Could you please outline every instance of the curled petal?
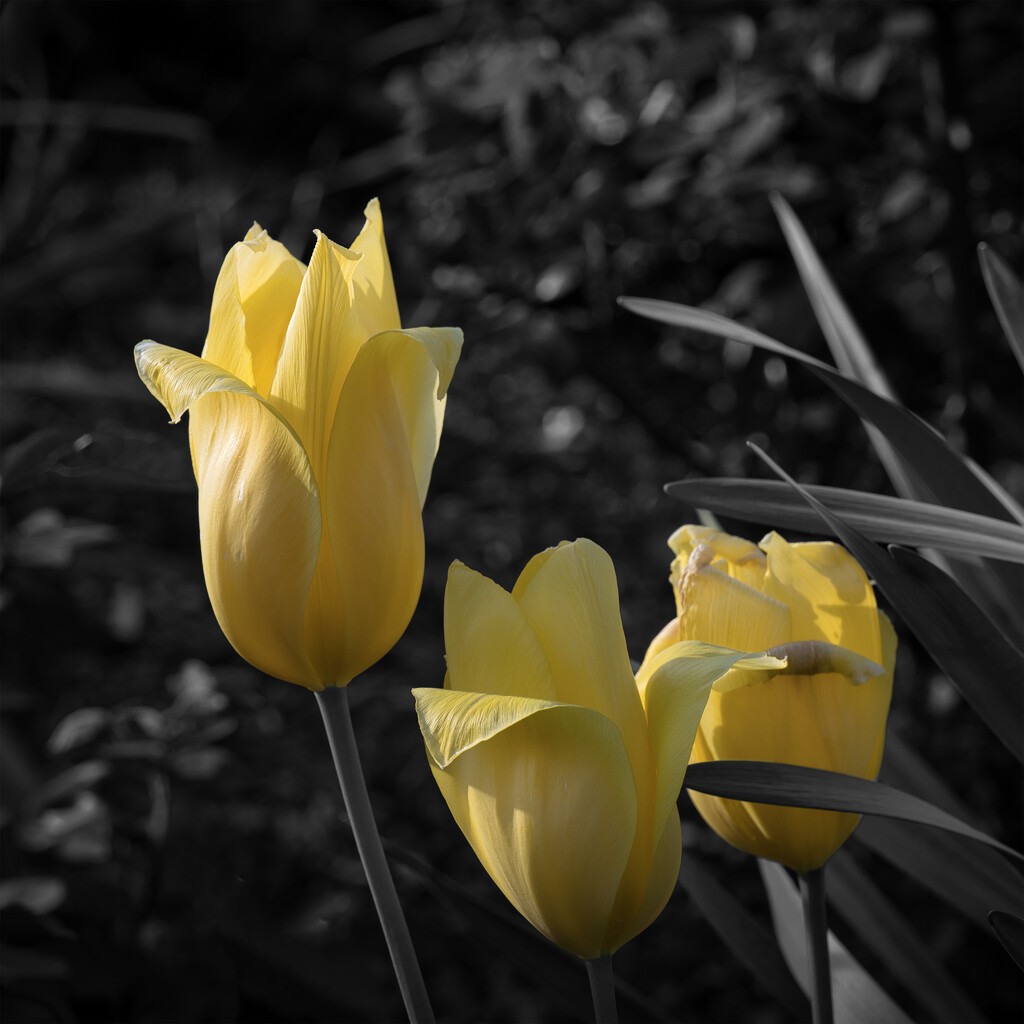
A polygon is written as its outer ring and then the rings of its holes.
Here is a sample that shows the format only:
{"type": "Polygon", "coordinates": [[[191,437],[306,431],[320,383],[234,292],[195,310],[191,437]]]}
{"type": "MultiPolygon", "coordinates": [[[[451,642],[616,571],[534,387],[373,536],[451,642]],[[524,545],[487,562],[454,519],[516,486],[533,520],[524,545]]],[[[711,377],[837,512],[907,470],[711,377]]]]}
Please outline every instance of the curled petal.
{"type": "Polygon", "coordinates": [[[677,591],[680,614],[681,639],[703,641],[721,646],[741,645],[748,650],[763,650],[774,644],[783,643],[791,639],[790,610],[785,604],[736,579],[712,565],[714,555],[710,547],[702,542],[693,549],[679,579],[677,591]]]}
{"type": "Polygon", "coordinates": [[[306,455],[290,427],[272,406],[238,379],[201,358],[149,342],[136,347],[136,358],[141,377],[176,420],[190,408],[190,435],[199,490],[200,536],[205,577],[214,612],[227,638],[243,658],[263,672],[318,690],[323,683],[303,651],[303,612],[315,566],[321,531],[320,496],[306,455]]]}
{"type": "Polygon", "coordinates": [[[652,659],[646,671],[644,690],[644,704],[650,731],[650,740],[657,768],[657,782],[654,819],[654,835],[658,842],[678,798],[696,734],[715,681],[735,666],[751,674],[763,674],[784,668],[784,662],[772,657],[752,655],[698,642],[684,642],[664,649],[652,659]]]}
{"type": "Polygon", "coordinates": [[[590,709],[528,699],[432,690],[415,690],[417,709],[431,759],[431,768],[449,808],[486,870],[517,909],[548,938],[584,959],[613,952],[607,945],[613,906],[632,846],[637,823],[637,796],[622,739],[612,723],[590,709]],[[445,751],[443,769],[433,755],[445,751]]]}

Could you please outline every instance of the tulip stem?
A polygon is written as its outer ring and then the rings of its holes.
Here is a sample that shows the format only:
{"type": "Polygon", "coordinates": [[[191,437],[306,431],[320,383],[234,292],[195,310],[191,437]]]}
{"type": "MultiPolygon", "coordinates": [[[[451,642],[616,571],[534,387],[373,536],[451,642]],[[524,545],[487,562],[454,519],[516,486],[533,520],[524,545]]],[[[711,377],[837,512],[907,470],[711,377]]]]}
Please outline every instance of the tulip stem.
{"type": "Polygon", "coordinates": [[[617,1024],[618,1020],[612,962],[612,956],[609,954],[598,958],[585,960],[594,1004],[596,1024],[617,1024]]]}
{"type": "Polygon", "coordinates": [[[330,687],[316,693],[346,808],[369,886],[382,926],[408,1016],[412,1024],[433,1024],[434,1016],[374,818],[356,745],[351,716],[347,687],[330,687]]]}
{"type": "Polygon", "coordinates": [[[828,934],[823,866],[800,875],[799,884],[802,902],[812,986],[812,1021],[816,1024],[832,1024],[833,1016],[831,976],[828,943],[828,934]]]}

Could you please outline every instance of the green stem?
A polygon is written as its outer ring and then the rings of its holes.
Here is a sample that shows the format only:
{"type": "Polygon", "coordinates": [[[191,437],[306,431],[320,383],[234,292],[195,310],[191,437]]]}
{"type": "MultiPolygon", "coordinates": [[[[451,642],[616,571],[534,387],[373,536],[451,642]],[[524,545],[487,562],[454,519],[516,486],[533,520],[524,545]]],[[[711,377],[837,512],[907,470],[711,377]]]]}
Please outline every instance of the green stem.
{"type": "Polygon", "coordinates": [[[353,732],[347,687],[329,687],[315,694],[325,726],[342,793],[358,850],[383,930],[409,1019],[414,1024],[433,1024],[434,1017],[407,926],[375,823],[353,732]]]}
{"type": "Polygon", "coordinates": [[[596,1024],[617,1024],[618,1020],[612,962],[612,956],[609,954],[598,958],[585,960],[594,1004],[596,1024]]]}
{"type": "Polygon", "coordinates": [[[799,884],[803,910],[812,986],[812,1019],[815,1024],[832,1024],[833,1018],[832,993],[824,880],[824,866],[806,873],[800,877],[799,884]]]}

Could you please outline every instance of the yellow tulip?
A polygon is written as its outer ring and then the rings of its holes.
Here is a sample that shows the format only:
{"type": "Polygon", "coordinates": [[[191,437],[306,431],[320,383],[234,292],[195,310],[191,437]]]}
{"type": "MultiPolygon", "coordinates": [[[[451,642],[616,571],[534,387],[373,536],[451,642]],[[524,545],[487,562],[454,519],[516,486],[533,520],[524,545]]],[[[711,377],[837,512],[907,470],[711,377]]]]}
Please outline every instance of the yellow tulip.
{"type": "Polygon", "coordinates": [[[413,690],[431,769],[452,814],[488,873],[517,909],[548,938],[586,960],[610,954],[654,921],[673,891],[680,865],[680,828],[676,804],[695,731],[712,681],[740,660],[751,669],[779,668],[783,662],[700,645],[676,644],[650,660],[643,700],[630,664],[620,618],[615,572],[608,554],[588,540],[577,540],[540,553],[528,563],[511,593],[458,562],[451,566],[446,592],[444,622],[448,668],[444,689],[413,690]]]}
{"type": "MultiPolygon", "coordinates": [[[[858,562],[835,543],[788,543],[774,531],[757,544],[704,527],[684,526],[668,541],[675,555],[671,574],[678,612],[652,643],[641,671],[667,647],[684,639],[790,655],[787,671],[769,678],[733,670],[717,684],[704,710],[690,761],[753,760],[790,763],[874,780],[880,768],[896,652],[896,637],[888,618],[877,609],[873,590],[858,562]]],[[[804,872],[820,867],[846,840],[860,819],[854,814],[758,804],[690,792],[695,806],[713,830],[737,848],[804,872]]]]}
{"type": "Polygon", "coordinates": [[[349,249],[319,234],[308,268],[256,224],[227,254],[215,286],[208,336],[201,357],[146,340],[134,350],[140,377],[177,423],[188,409],[192,460],[198,487],[201,548],[207,589],[220,626],[237,652],[257,669],[316,691],[345,684],[384,655],[404,632],[420,595],[424,558],[421,512],[439,442],[447,388],[461,350],[462,334],[455,328],[402,329],[377,200],[366,206],[366,223],[349,249]]]}

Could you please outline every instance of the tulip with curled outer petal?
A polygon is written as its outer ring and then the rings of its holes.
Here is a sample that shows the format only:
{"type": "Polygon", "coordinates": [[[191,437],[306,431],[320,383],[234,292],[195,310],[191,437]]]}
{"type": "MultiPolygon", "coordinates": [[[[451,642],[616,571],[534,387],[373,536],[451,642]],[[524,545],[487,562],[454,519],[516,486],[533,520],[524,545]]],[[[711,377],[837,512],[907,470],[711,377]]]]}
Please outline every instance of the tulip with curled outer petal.
{"type": "Polygon", "coordinates": [[[511,593],[457,561],[449,570],[444,621],[448,671],[444,689],[413,690],[431,770],[454,817],[488,873],[513,904],[542,934],[585,960],[610,954],[656,919],[675,886],[681,855],[680,826],[676,805],[696,728],[712,682],[737,663],[753,672],[780,669],[785,661],[699,644],[679,644],[661,652],[648,666],[643,700],[629,661],[620,617],[614,568],[607,553],[583,538],[542,552],[528,563],[511,593]]]}
{"type": "Polygon", "coordinates": [[[256,224],[227,254],[215,286],[208,336],[201,357],[146,340],[135,348],[140,377],[177,422],[188,409],[192,462],[198,486],[201,550],[207,589],[220,626],[237,652],[259,670],[316,691],[345,684],[384,655],[403,634],[418,600],[424,565],[422,509],[440,437],[446,391],[462,347],[462,332],[453,328],[402,329],[377,200],[367,205],[365,226],[348,249],[319,234],[308,268],[256,224]]]}
{"type": "MultiPolygon", "coordinates": [[[[684,639],[738,647],[746,645],[789,657],[787,671],[768,677],[733,670],[717,682],[704,711],[690,763],[718,760],[756,760],[798,765],[874,779],[880,770],[896,653],[896,635],[887,617],[877,609],[874,592],[860,565],[840,545],[828,542],[790,544],[771,532],[758,545],[707,527],[690,525],[680,528],[668,541],[675,555],[671,575],[678,612],[651,644],[640,675],[667,649],[684,639]]],[[[860,820],[855,814],[736,801],[691,791],[691,799],[707,823],[729,843],[751,854],[780,862],[801,873],[818,868],[843,844],[860,820]]]]}

